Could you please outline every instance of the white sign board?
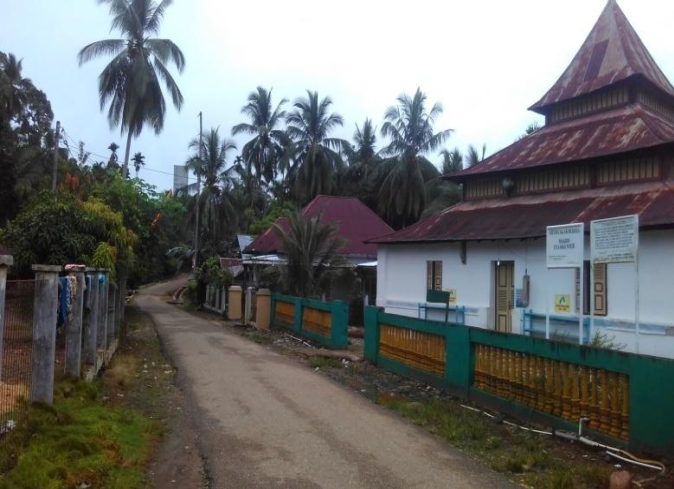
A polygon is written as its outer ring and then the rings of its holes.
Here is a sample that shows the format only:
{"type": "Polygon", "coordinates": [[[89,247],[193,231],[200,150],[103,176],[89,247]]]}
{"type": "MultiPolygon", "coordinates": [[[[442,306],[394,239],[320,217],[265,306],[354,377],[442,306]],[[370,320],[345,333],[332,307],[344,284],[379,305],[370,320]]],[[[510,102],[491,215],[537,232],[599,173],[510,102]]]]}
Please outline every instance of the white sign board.
{"type": "Polygon", "coordinates": [[[584,223],[573,224],[547,227],[546,239],[547,257],[547,268],[578,268],[583,266],[584,252],[584,223]]]}
{"type": "Polygon", "coordinates": [[[591,226],[591,240],[592,258],[593,262],[598,264],[609,263],[628,263],[635,262],[637,257],[639,220],[637,215],[621,217],[602,220],[592,221],[591,226]]]}

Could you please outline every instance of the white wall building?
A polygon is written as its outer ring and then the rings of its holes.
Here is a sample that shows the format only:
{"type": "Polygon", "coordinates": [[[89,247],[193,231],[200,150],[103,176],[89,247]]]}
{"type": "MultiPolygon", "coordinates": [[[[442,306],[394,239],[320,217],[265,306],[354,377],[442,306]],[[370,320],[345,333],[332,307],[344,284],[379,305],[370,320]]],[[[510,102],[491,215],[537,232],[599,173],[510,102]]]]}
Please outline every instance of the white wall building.
{"type": "Polygon", "coordinates": [[[459,313],[449,318],[473,326],[508,332],[545,336],[547,314],[551,315],[550,330],[552,337],[578,341],[580,308],[588,315],[585,335],[589,338],[590,293],[594,293],[596,330],[628,352],[638,349],[635,331],[635,267],[633,263],[597,266],[593,285],[585,272],[586,296],[580,301],[578,271],[546,269],[545,230],[549,226],[583,222],[586,230],[586,271],[590,260],[589,228],[593,220],[636,214],[640,215],[639,282],[639,353],[674,358],[674,89],[648,52],[614,0],[610,1],[574,60],[556,84],[532,109],[546,116],[546,126],[472,167],[445,177],[463,187],[463,201],[426,220],[375,241],[378,245],[377,305],[390,313],[444,320],[442,305],[425,303],[428,288],[454,292],[459,313]],[[523,303],[525,274],[530,282],[528,303],[523,303]],[[566,311],[560,301],[570,303],[566,311]]]}

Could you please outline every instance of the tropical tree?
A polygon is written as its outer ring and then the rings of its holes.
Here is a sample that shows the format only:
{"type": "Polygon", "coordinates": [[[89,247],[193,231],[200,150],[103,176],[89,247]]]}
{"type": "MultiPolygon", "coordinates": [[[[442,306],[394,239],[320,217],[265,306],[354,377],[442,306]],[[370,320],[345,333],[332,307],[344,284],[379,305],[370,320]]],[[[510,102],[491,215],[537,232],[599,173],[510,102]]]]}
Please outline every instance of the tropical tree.
{"type": "Polygon", "coordinates": [[[377,139],[376,134],[377,128],[373,125],[371,120],[366,118],[361,127],[357,125],[353,137],[353,143],[344,148],[349,164],[345,177],[345,194],[356,197],[376,211],[378,192],[377,185],[379,166],[381,159],[377,153],[376,146],[377,139]]]}
{"type": "Polygon", "coordinates": [[[173,63],[181,73],[185,65],[185,58],[178,46],[170,40],[150,37],[158,34],[166,10],[174,0],[162,0],[158,3],[154,0],[98,0],[109,5],[112,18],[112,29],[121,31],[123,38],[98,41],[83,47],[78,56],[80,66],[89,61],[103,55],[114,56],[99,77],[99,92],[101,111],[109,103],[108,118],[111,127],[119,126],[122,134],[126,132],[127,140],[122,176],[127,177],[132,138],[140,135],[144,126],[149,124],[158,135],[163,129],[166,107],[162,86],[162,82],[170,94],[174,106],[180,111],[184,99],[166,64],[173,63]]]}
{"type": "Polygon", "coordinates": [[[136,152],[132,160],[134,165],[136,176],[137,179],[141,167],[145,166],[145,156],[140,152],[136,152]]]}
{"type": "Polygon", "coordinates": [[[330,109],[333,103],[329,96],[319,100],[318,92],[307,90],[307,97],[299,98],[293,104],[294,110],[286,116],[287,133],[295,144],[295,160],[298,167],[291,169],[291,177],[294,183],[296,196],[305,203],[320,194],[330,194],[333,189],[333,177],[344,165],[339,150],[348,144],[345,140],[329,137],[330,133],[337,127],[343,125],[343,117],[336,113],[330,113],[330,109]]]}
{"type": "Polygon", "coordinates": [[[27,104],[28,90],[34,88],[31,80],[23,77],[22,72],[24,63],[13,54],[0,53],[0,76],[4,77],[4,86],[7,88],[0,94],[4,111],[10,119],[23,111],[26,104],[27,104]]]}
{"type": "Polygon", "coordinates": [[[293,295],[301,297],[315,297],[328,288],[331,279],[335,276],[337,268],[345,264],[345,258],[338,252],[345,242],[337,236],[337,230],[335,226],[321,224],[321,214],[313,218],[306,218],[295,208],[284,221],[287,225],[272,224],[272,228],[282,241],[283,252],[288,264],[282,267],[280,280],[284,290],[293,295]]]}
{"type": "Polygon", "coordinates": [[[437,169],[423,154],[437,150],[450,136],[452,130],[445,130],[435,133],[433,127],[437,118],[443,111],[442,105],[436,102],[428,112],[426,106],[427,96],[419,88],[412,97],[405,94],[398,96],[397,105],[389,107],[385,113],[385,122],[382,127],[381,135],[390,139],[390,143],[382,149],[381,154],[389,158],[383,167],[385,172],[379,196],[380,211],[394,227],[404,227],[417,221],[424,210],[426,203],[426,183],[440,175],[437,169]]]}
{"type": "Polygon", "coordinates": [[[467,168],[471,168],[481,162],[485,159],[487,146],[483,144],[480,152],[474,145],[469,145],[468,148],[466,158],[465,160],[467,168]]]}
{"type": "Polygon", "coordinates": [[[533,134],[538,131],[542,128],[541,124],[537,121],[533,121],[526,127],[525,132],[517,139],[520,140],[525,138],[528,136],[533,134]]]}
{"type": "MultiPolygon", "coordinates": [[[[235,143],[227,138],[221,138],[217,128],[213,128],[206,134],[201,145],[202,159],[197,155],[193,156],[187,163],[188,169],[193,171],[202,180],[202,184],[198,200],[191,205],[191,223],[196,216],[196,206],[199,205],[200,221],[200,234],[204,238],[199,240],[204,243],[206,247],[211,247],[211,252],[215,252],[225,238],[235,230],[237,215],[228,193],[224,189],[223,185],[229,177],[226,168],[227,164],[226,157],[228,152],[236,148],[235,143]]],[[[201,141],[197,138],[190,143],[189,147],[198,153],[201,141]]],[[[189,188],[194,188],[192,184],[189,188]]]]}
{"type": "Polygon", "coordinates": [[[243,148],[241,157],[253,167],[257,175],[267,183],[271,182],[276,178],[279,164],[283,159],[285,153],[283,143],[286,134],[279,128],[286,114],[282,109],[287,100],[283,98],[275,108],[272,101],[272,90],[267,90],[262,87],[257,87],[256,91],[250,93],[246,104],[240,112],[249,118],[249,122],[237,124],[232,130],[232,135],[245,134],[254,136],[243,148]]]}
{"type": "Polygon", "coordinates": [[[107,149],[111,151],[110,157],[109,160],[109,165],[117,165],[119,159],[117,153],[118,148],[119,150],[119,145],[118,145],[114,142],[113,141],[107,149]]]}
{"type": "Polygon", "coordinates": [[[443,149],[440,153],[442,160],[442,174],[448,174],[453,173],[459,171],[463,169],[463,156],[461,152],[458,148],[453,149],[455,150],[450,151],[447,149],[443,149]]]}

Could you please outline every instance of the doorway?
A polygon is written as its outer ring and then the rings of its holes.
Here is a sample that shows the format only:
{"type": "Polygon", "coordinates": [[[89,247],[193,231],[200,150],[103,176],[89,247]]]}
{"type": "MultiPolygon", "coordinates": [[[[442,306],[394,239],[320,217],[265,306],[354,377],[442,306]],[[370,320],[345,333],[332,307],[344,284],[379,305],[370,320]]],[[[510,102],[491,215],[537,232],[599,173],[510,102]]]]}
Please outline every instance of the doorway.
{"type": "Polygon", "coordinates": [[[496,322],[495,327],[496,331],[508,333],[512,333],[512,313],[514,306],[514,262],[503,261],[495,263],[495,306],[496,312],[495,316],[496,322]]]}

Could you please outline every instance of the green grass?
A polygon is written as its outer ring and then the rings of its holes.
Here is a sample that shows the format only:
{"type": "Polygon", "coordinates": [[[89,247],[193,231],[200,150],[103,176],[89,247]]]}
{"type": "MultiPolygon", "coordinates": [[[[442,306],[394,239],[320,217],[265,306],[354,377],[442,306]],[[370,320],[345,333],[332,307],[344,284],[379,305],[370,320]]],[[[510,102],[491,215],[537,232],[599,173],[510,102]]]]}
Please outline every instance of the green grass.
{"type": "Polygon", "coordinates": [[[326,369],[329,368],[342,368],[342,364],[341,360],[336,358],[322,357],[313,357],[308,360],[307,365],[312,368],[326,369]]]}
{"type": "Polygon", "coordinates": [[[84,483],[92,487],[128,489],[145,487],[145,465],[153,442],[160,433],[159,425],[131,411],[103,404],[96,385],[82,382],[63,381],[57,387],[53,406],[36,404],[30,407],[16,429],[0,446],[0,488],[32,488],[51,489],[77,487],[84,483]]]}
{"type": "Polygon", "coordinates": [[[498,472],[514,475],[528,486],[543,489],[605,488],[612,468],[606,466],[578,461],[569,461],[558,453],[553,453],[541,436],[507,428],[477,413],[461,408],[458,404],[438,400],[423,402],[413,402],[399,397],[379,396],[379,403],[409,419],[414,423],[440,436],[449,443],[477,456],[498,472]]]}
{"type": "Polygon", "coordinates": [[[270,335],[257,332],[244,333],[244,336],[250,340],[256,343],[261,344],[268,344],[272,343],[273,339],[270,335]]]}

